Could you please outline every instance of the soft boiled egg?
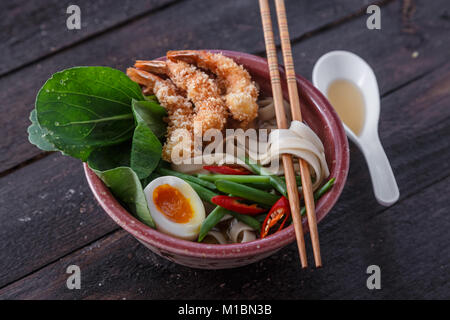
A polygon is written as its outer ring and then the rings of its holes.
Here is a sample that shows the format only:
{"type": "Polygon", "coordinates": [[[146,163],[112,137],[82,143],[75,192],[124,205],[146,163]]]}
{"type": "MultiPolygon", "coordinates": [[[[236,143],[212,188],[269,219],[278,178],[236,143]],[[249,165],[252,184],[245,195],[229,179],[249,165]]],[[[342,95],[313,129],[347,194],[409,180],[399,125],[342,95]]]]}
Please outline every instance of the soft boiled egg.
{"type": "Polygon", "coordinates": [[[203,203],[198,195],[188,183],[178,177],[170,176],[165,176],[154,179],[144,190],[144,191],[151,215],[155,222],[157,229],[162,232],[186,240],[194,240],[198,235],[202,224],[205,219],[205,209],[203,203]]]}

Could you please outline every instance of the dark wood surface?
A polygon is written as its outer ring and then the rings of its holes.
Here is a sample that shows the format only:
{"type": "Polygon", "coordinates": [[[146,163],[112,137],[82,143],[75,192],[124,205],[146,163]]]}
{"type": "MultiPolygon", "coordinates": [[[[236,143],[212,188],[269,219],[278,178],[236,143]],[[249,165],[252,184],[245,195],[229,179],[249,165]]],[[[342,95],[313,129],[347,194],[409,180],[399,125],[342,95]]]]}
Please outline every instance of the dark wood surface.
{"type": "Polygon", "coordinates": [[[380,1],[382,30],[367,30],[366,1],[286,1],[296,71],[309,79],[315,61],[328,50],[345,49],[359,54],[371,64],[378,78],[381,94],[380,136],[397,178],[401,195],[400,201],[390,208],[379,206],[374,199],[367,167],[359,150],[351,144],[351,166],[346,186],[340,200],[319,227],[324,268],[300,270],[295,243],[262,261],[239,269],[215,271],[196,270],[174,264],[153,254],[115,224],[96,203],[88,187],[79,161],[53,153],[44,153],[28,143],[26,129],[36,93],[51,73],[67,67],[78,65],[107,65],[124,70],[134,59],[159,57],[172,48],[220,48],[264,55],[264,44],[257,1],[162,0],[146,1],[77,1],[82,11],[82,30],[69,32],[65,26],[65,4],[58,1],[16,1],[0,4],[0,45],[2,56],[0,63],[0,189],[0,299],[169,299],[173,298],[218,299],[336,298],[341,299],[450,298],[449,174],[450,170],[450,8],[447,0],[425,1],[380,1]],[[380,265],[382,275],[382,290],[371,291],[366,288],[366,268],[372,264],[380,265]],[[71,264],[79,265],[82,271],[82,290],[66,289],[66,267],[71,264]]]}

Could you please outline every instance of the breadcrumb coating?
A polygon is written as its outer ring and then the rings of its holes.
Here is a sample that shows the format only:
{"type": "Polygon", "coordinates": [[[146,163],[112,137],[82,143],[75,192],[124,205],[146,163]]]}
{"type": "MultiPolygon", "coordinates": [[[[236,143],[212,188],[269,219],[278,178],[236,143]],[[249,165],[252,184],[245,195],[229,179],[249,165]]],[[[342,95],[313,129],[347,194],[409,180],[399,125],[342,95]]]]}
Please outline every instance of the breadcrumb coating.
{"type": "Polygon", "coordinates": [[[203,133],[210,129],[222,130],[225,125],[227,117],[227,112],[225,103],[220,94],[220,90],[216,82],[205,73],[194,66],[181,61],[177,62],[167,61],[167,66],[169,70],[169,76],[174,83],[180,88],[186,91],[188,98],[194,103],[195,109],[195,113],[193,121],[200,121],[203,133]]]}
{"type": "Polygon", "coordinates": [[[252,121],[257,117],[258,109],[257,101],[258,95],[258,91],[248,72],[242,66],[237,64],[234,60],[219,53],[212,53],[205,51],[186,50],[182,51],[169,51],[166,56],[173,61],[182,61],[195,64],[200,68],[207,69],[216,74],[224,83],[226,90],[225,98],[227,106],[234,119],[240,121],[244,122],[244,125],[252,121]]]}
{"type": "Polygon", "coordinates": [[[194,66],[184,62],[160,61],[145,61],[139,60],[134,64],[137,68],[154,73],[167,75],[179,89],[183,90],[186,94],[188,99],[195,105],[193,121],[198,121],[201,125],[203,134],[210,129],[222,130],[226,122],[228,116],[225,102],[222,97],[220,89],[215,81],[204,72],[194,66]]]}

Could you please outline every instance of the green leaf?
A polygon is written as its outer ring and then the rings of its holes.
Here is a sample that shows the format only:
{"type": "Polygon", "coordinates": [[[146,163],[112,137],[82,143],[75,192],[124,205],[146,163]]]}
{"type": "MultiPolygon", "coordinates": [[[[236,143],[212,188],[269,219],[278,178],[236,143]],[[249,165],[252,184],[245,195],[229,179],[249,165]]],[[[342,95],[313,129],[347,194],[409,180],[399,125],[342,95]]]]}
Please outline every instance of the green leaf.
{"type": "Polygon", "coordinates": [[[167,131],[167,125],[163,120],[167,115],[167,111],[160,105],[155,101],[142,101],[132,100],[132,106],[136,120],[145,122],[155,135],[160,139],[164,137],[167,131]],[[139,119],[136,118],[139,117],[139,119]]]}
{"type": "Polygon", "coordinates": [[[144,99],[139,86],[120,71],[106,67],[76,67],[56,73],[46,82],[37,95],[36,103],[37,119],[41,128],[47,132],[46,139],[58,149],[66,154],[85,161],[95,147],[117,144],[127,140],[132,136],[134,127],[133,114],[131,108],[132,99],[140,100],[144,99]]]}
{"type": "Polygon", "coordinates": [[[128,167],[119,167],[104,171],[99,171],[92,167],[91,168],[109,188],[111,190],[115,197],[125,204],[128,209],[142,222],[150,227],[155,228],[155,224],[148,208],[147,203],[140,180],[134,171],[128,167]]]}
{"type": "MultiPolygon", "coordinates": [[[[148,177],[157,166],[161,158],[162,152],[162,147],[161,143],[149,125],[149,119],[156,120],[151,116],[153,113],[149,111],[151,109],[145,109],[154,102],[144,101],[140,104],[134,101],[132,106],[137,125],[133,135],[131,152],[130,163],[131,168],[134,170],[140,179],[148,177]]],[[[156,104],[157,108],[161,106],[156,104]]]]}
{"type": "Polygon", "coordinates": [[[141,179],[141,184],[144,189],[145,189],[145,188],[150,182],[159,177],[161,176],[155,172],[152,172],[149,176],[143,179],[141,179]]]}
{"type": "Polygon", "coordinates": [[[155,95],[150,95],[148,96],[144,96],[144,99],[150,101],[158,102],[158,100],[155,95]]]}
{"type": "Polygon", "coordinates": [[[48,132],[40,127],[38,123],[35,109],[33,109],[30,114],[29,118],[32,124],[28,128],[27,133],[28,131],[28,136],[30,143],[45,151],[57,151],[54,145],[48,140],[47,135],[48,137],[48,132]]]}
{"type": "Polygon", "coordinates": [[[151,217],[143,191],[143,187],[137,175],[130,167],[131,140],[116,145],[99,148],[94,150],[90,155],[87,161],[89,166],[111,190],[115,197],[121,201],[140,221],[152,227],[155,226],[151,217]]]}
{"type": "Polygon", "coordinates": [[[89,167],[94,170],[100,171],[104,171],[112,169],[119,167],[130,167],[131,140],[130,140],[123,143],[116,145],[98,148],[93,151],[92,152],[87,160],[89,167]]]}
{"type": "Polygon", "coordinates": [[[144,124],[138,124],[134,132],[131,153],[130,166],[137,174],[140,179],[143,179],[150,175],[157,166],[161,158],[162,152],[162,146],[160,142],[150,129],[149,127],[144,124]]]}

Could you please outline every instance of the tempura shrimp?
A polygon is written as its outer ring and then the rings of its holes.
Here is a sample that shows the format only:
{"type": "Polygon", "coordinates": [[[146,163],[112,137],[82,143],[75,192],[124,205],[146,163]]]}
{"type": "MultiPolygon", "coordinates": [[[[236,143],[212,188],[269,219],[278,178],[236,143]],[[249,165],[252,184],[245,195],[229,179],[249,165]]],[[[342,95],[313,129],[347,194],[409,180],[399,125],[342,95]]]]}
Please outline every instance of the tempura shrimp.
{"type": "Polygon", "coordinates": [[[178,154],[173,156],[181,157],[181,159],[185,159],[191,156],[193,148],[193,128],[192,124],[193,114],[193,108],[189,100],[179,94],[177,89],[173,83],[169,80],[165,80],[155,75],[145,71],[132,68],[127,68],[127,74],[130,79],[141,85],[145,86],[145,90],[150,93],[154,93],[160,103],[167,111],[168,115],[166,121],[168,122],[167,133],[167,139],[163,147],[163,159],[172,163],[172,153],[177,145],[178,154]]]}
{"type": "Polygon", "coordinates": [[[136,61],[135,67],[139,69],[148,71],[153,73],[164,74],[168,75],[175,85],[186,92],[187,96],[194,104],[194,112],[193,121],[201,124],[202,134],[211,129],[223,130],[227,119],[227,110],[226,105],[220,94],[220,90],[215,81],[202,71],[191,65],[182,61],[177,62],[167,61],[136,61]]]}
{"type": "Polygon", "coordinates": [[[225,83],[226,91],[225,99],[228,108],[234,119],[243,122],[244,125],[250,122],[257,117],[258,111],[257,99],[258,97],[258,91],[248,72],[241,66],[237,64],[234,60],[219,53],[211,53],[206,51],[184,50],[179,51],[171,51],[167,52],[167,58],[173,61],[182,61],[196,65],[201,68],[209,70],[215,74],[225,83]]]}

